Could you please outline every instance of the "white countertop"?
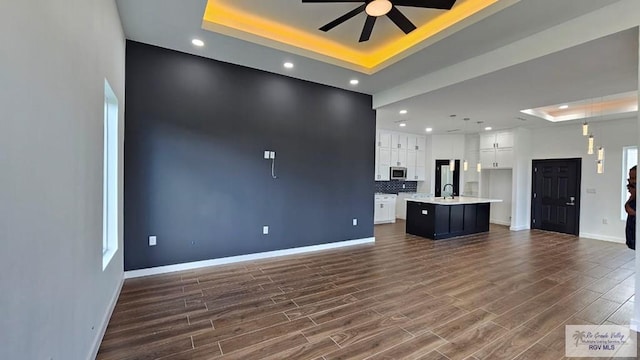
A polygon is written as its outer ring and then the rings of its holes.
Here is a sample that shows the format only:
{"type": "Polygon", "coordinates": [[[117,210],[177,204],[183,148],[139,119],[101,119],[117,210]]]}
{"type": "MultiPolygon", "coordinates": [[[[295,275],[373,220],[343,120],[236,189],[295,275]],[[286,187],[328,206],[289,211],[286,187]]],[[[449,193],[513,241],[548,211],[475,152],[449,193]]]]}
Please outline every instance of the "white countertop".
{"type": "Polygon", "coordinates": [[[407,198],[406,201],[411,201],[418,202],[435,204],[440,205],[449,205],[470,204],[485,203],[500,202],[504,201],[500,199],[494,199],[484,198],[465,196],[457,196],[453,199],[450,198],[444,199],[441,197],[435,198],[437,197],[411,198],[407,198]]]}
{"type": "Polygon", "coordinates": [[[375,193],[374,196],[376,198],[397,198],[397,195],[395,194],[379,193],[375,193]]]}

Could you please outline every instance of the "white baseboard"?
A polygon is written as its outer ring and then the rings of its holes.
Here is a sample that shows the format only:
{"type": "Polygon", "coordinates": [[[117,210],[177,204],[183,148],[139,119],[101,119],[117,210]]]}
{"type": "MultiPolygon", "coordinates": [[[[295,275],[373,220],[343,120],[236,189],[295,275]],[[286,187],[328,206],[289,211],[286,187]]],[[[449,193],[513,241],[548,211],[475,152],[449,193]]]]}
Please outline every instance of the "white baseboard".
{"type": "Polygon", "coordinates": [[[108,310],[105,314],[102,320],[99,331],[96,334],[96,338],[94,339],[91,356],[90,355],[89,359],[95,359],[97,356],[103,337],[106,332],[109,321],[114,310],[118,299],[122,289],[124,282],[124,278],[122,278],[119,285],[114,293],[111,298],[108,310]]]}
{"type": "Polygon", "coordinates": [[[374,225],[383,224],[394,223],[396,222],[396,218],[395,217],[391,220],[386,220],[382,221],[374,222],[374,225]]]}
{"type": "Polygon", "coordinates": [[[521,225],[517,226],[511,226],[510,229],[512,231],[517,231],[526,230],[530,229],[530,225],[521,225]]]}
{"type": "Polygon", "coordinates": [[[490,219],[490,223],[501,225],[508,226],[509,226],[512,224],[508,221],[506,221],[495,219],[490,219]]]}
{"type": "Polygon", "coordinates": [[[604,235],[588,233],[580,232],[579,237],[589,238],[592,239],[605,241],[624,244],[626,241],[624,238],[608,236],[604,235]]]}
{"type": "Polygon", "coordinates": [[[630,324],[630,329],[635,332],[638,333],[640,332],[640,320],[635,319],[631,319],[630,324]]]}
{"type": "Polygon", "coordinates": [[[243,255],[207,260],[171,265],[129,271],[125,271],[124,276],[125,279],[140,277],[179,271],[195,269],[205,267],[262,259],[319,251],[363,244],[371,243],[375,243],[375,237],[365,238],[338,242],[315,245],[288,249],[279,250],[243,255]]]}

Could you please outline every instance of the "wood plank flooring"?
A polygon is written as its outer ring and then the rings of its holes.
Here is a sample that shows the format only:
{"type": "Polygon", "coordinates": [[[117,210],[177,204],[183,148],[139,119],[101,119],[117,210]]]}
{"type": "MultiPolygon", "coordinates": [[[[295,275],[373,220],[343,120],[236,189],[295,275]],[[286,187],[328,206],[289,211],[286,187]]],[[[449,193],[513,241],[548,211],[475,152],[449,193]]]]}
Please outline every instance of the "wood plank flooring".
{"type": "Polygon", "coordinates": [[[127,280],[124,286],[100,348],[97,359],[172,359],[261,359],[411,359],[456,360],[515,359],[558,360],[564,358],[564,324],[611,324],[628,325],[633,310],[634,280],[634,252],[622,245],[539,231],[512,232],[501,226],[491,226],[491,232],[453,239],[434,241],[404,234],[404,221],[395,224],[375,225],[376,243],[341,249],[127,280]]]}

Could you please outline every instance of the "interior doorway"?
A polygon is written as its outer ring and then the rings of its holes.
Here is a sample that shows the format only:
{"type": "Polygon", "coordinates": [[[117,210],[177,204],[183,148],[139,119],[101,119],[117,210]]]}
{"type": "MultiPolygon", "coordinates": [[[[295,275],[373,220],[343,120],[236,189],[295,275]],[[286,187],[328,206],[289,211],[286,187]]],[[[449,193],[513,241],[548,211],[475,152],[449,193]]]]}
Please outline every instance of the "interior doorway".
{"type": "Polygon", "coordinates": [[[460,160],[455,160],[453,172],[450,168],[450,160],[444,160],[440,159],[436,160],[435,179],[435,196],[439,197],[446,193],[449,197],[451,194],[451,187],[448,187],[444,192],[443,190],[444,186],[448,184],[453,185],[453,196],[459,196],[460,170],[460,160]]]}
{"type": "Polygon", "coordinates": [[[532,160],[532,211],[531,228],[577,235],[579,234],[580,200],[581,172],[581,158],[572,158],[568,159],[532,160]]]}

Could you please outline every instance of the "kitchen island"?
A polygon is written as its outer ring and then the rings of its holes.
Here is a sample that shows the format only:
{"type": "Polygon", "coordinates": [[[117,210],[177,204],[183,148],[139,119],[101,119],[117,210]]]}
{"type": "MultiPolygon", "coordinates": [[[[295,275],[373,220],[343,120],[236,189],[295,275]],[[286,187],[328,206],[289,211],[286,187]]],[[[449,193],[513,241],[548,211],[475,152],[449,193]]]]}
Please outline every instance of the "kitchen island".
{"type": "Polygon", "coordinates": [[[489,231],[490,203],[495,202],[501,202],[503,200],[461,196],[453,199],[431,198],[407,199],[406,228],[407,233],[436,240],[443,239],[489,231]]]}

